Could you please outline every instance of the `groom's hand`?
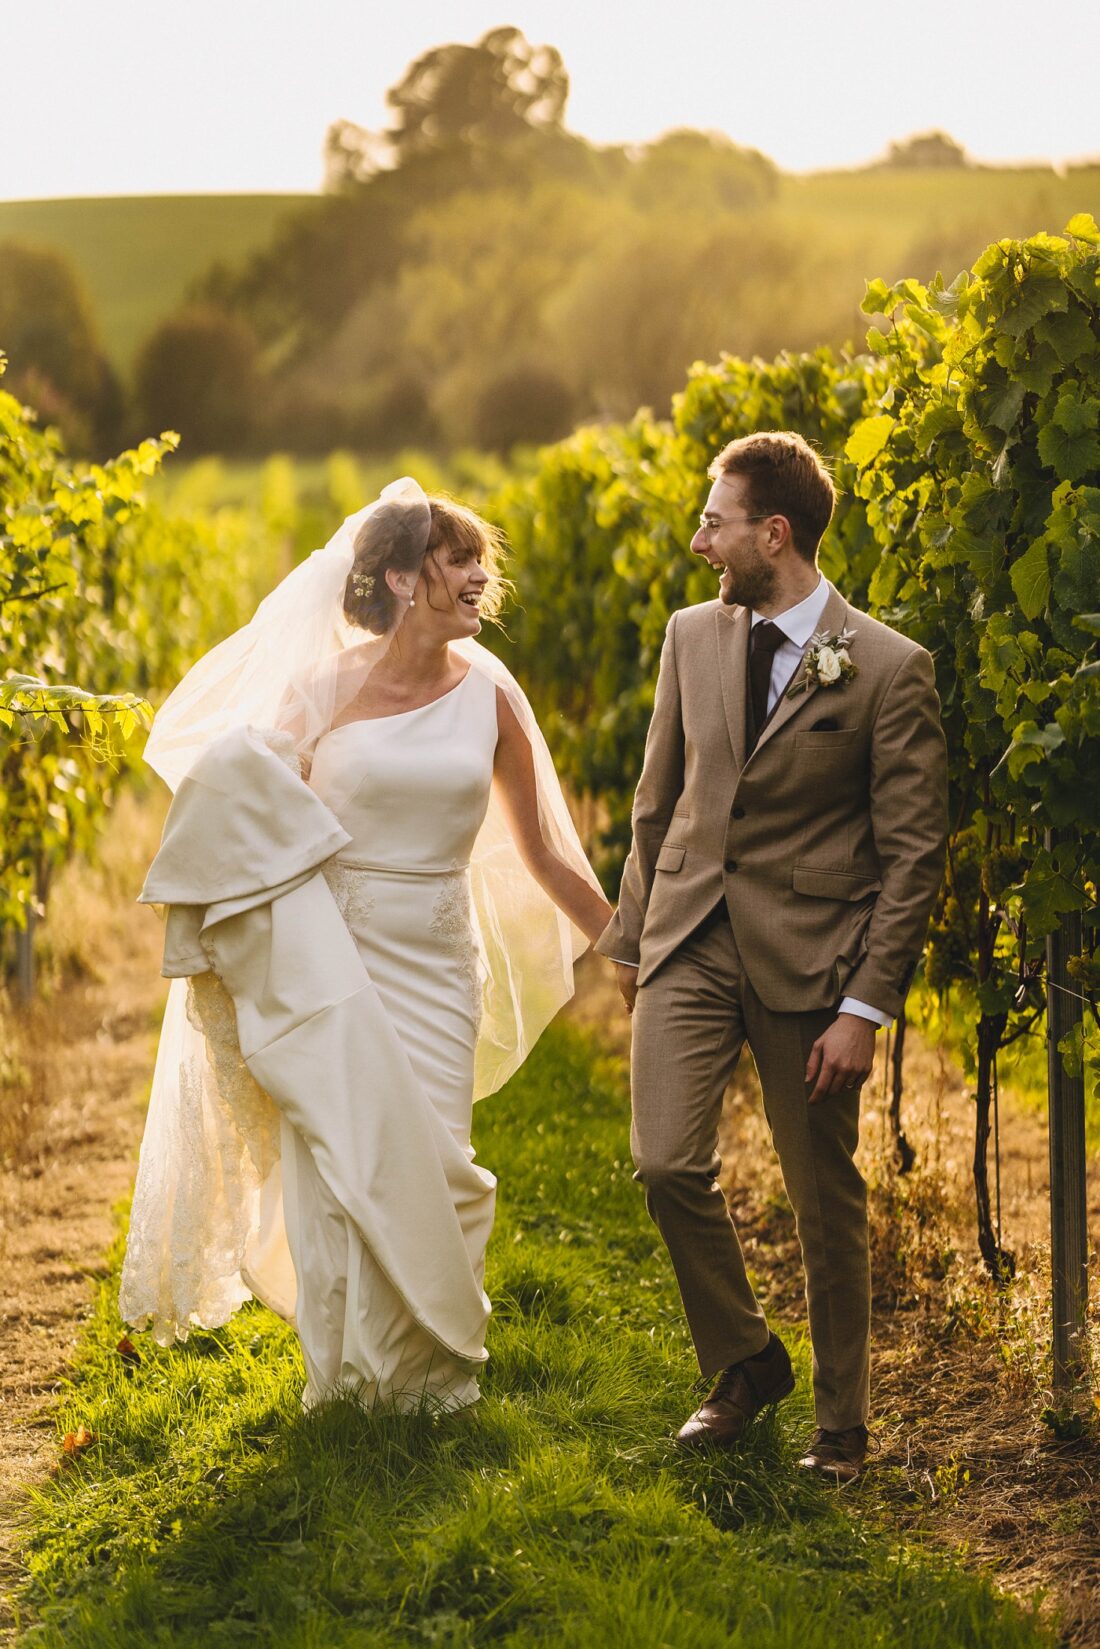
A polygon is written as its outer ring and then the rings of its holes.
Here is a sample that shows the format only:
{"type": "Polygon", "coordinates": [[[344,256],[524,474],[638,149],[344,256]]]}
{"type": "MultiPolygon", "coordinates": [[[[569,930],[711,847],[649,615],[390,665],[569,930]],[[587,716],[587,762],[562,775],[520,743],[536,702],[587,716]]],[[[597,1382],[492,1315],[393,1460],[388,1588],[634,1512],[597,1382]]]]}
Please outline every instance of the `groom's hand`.
{"type": "Polygon", "coordinates": [[[812,1046],[804,1077],[811,1090],[807,1099],[811,1105],[846,1089],[859,1086],[865,1081],[873,1066],[876,1027],[871,1021],[853,1014],[841,1013],[812,1046]]]}
{"type": "Polygon", "coordinates": [[[628,1014],[633,1012],[637,992],[638,968],[615,961],[614,965],[617,984],[623,999],[628,1014]]]}

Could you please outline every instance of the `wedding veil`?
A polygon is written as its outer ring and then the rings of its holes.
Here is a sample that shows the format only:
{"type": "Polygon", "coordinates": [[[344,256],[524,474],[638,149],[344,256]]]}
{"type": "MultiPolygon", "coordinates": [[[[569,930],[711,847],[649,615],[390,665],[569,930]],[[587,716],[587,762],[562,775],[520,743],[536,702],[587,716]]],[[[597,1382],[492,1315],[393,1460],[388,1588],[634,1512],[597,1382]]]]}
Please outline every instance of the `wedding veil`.
{"type": "Polygon", "coordinates": [[[209,742],[238,725],[272,729],[294,720],[296,743],[307,754],[345,709],[399,632],[396,624],[389,638],[376,638],[348,621],[343,609],[345,588],[354,568],[356,539],[371,520],[407,535],[411,576],[416,581],[426,553],[430,528],[430,506],[427,496],[413,479],[406,477],[389,484],[375,501],[345,519],[327,544],[293,569],[259,605],[252,620],[197,661],[157,713],[143,757],[174,791],[209,742]],[[345,668],[358,659],[358,669],[345,668]]]}
{"type": "MultiPolygon", "coordinates": [[[[278,1184],[278,1129],[246,1069],[208,1046],[187,980],[171,984],[161,1035],[140,1164],[121,1298],[123,1316],[134,1325],[149,1323],[161,1344],[186,1336],[191,1326],[220,1326],[249,1295],[247,1255],[269,1236],[272,1187],[278,1184]]],[[[432,519],[429,498],[407,476],[387,486],[376,500],[344,521],[327,544],[290,572],[260,605],[250,622],[198,660],[155,717],[144,758],[174,791],[212,740],[246,724],[293,748],[306,778],[318,738],[353,714],[370,674],[398,641],[408,602],[359,571],[364,542],[401,535],[404,571],[414,584],[427,554],[432,519]],[[390,621],[379,635],[350,620],[344,607],[351,579],[352,608],[376,602],[390,621]]],[[[470,870],[475,929],[483,980],[483,1012],[475,1056],[474,1099],[496,1091],[516,1069],[554,1013],[573,993],[573,963],[588,944],[583,934],[560,912],[526,868],[494,797],[474,847],[470,870]]],[[[524,693],[505,666],[472,638],[449,644],[503,691],[531,745],[543,839],[594,888],[598,887],[568,812],[547,747],[524,693]]]]}

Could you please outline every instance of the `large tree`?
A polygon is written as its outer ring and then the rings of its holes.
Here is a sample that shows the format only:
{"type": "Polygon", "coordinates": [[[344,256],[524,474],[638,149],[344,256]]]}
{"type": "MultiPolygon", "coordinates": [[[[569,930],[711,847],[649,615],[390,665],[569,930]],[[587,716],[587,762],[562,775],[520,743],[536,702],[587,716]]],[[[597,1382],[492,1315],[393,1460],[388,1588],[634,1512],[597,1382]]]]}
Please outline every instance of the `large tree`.
{"type": "Polygon", "coordinates": [[[413,159],[464,145],[497,149],[534,131],[561,132],[569,85],[561,54],[552,46],[531,44],[517,27],[498,27],[486,33],[474,46],[452,43],[436,47],[417,58],[386,96],[394,118],[386,133],[373,133],[346,120],[333,124],[326,138],[326,183],[330,188],[365,181],[387,167],[404,165],[413,159]]]}
{"type": "Polygon", "coordinates": [[[883,165],[896,168],[961,168],[972,164],[963,147],[948,134],[939,129],[911,136],[905,140],[891,142],[883,165]]]}
{"type": "Polygon", "coordinates": [[[712,213],[747,209],[767,204],[778,194],[779,171],[773,162],[755,149],[740,147],[724,134],[678,128],[665,134],[635,155],[630,181],[631,196],[647,210],[672,210],[680,212],[694,207],[712,213]]]}

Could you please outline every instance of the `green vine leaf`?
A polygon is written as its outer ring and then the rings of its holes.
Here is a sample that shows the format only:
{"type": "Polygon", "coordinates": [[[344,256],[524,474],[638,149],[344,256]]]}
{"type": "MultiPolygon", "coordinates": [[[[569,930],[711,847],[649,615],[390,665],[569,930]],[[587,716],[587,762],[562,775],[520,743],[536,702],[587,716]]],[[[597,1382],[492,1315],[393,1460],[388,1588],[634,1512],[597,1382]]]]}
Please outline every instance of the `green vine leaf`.
{"type": "Polygon", "coordinates": [[[1100,231],[1092,214],[1082,212],[1074,215],[1067,223],[1065,233],[1077,239],[1093,246],[1100,246],[1100,231]]]}
{"type": "Polygon", "coordinates": [[[1091,428],[1074,435],[1061,425],[1052,421],[1044,426],[1038,433],[1038,451],[1043,461],[1060,479],[1072,482],[1082,481],[1090,472],[1100,469],[1100,438],[1091,428]]]}
{"type": "Polygon", "coordinates": [[[1048,544],[1045,538],[1035,541],[1011,567],[1010,576],[1012,586],[1025,616],[1029,619],[1036,619],[1046,606],[1050,595],[1051,585],[1048,544]]]}
{"type": "Polygon", "coordinates": [[[848,438],[844,450],[846,458],[860,469],[865,468],[873,462],[883,450],[897,425],[897,419],[886,413],[863,419],[848,438]]]}

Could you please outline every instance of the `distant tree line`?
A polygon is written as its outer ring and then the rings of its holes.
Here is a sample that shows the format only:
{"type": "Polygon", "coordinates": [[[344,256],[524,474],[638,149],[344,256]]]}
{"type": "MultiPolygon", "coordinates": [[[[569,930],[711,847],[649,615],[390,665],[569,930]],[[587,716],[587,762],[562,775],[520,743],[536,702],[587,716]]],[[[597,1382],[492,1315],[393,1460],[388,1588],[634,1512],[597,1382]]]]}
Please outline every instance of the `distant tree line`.
{"type": "MultiPolygon", "coordinates": [[[[868,252],[840,227],[810,229],[778,201],[780,175],[770,159],[719,134],[679,129],[647,145],[597,147],[565,129],[568,75],[554,47],[531,44],[517,28],[496,28],[473,45],[445,44],[419,57],[388,94],[391,122],[383,133],[338,120],[326,135],[326,193],[286,219],[272,241],[238,265],[214,264],[140,348],[126,398],[102,355],[86,298],[59,255],[18,247],[0,248],[0,342],[10,355],[10,386],[64,428],[71,447],[93,453],[152,430],[179,429],[185,453],[392,451],[407,443],[449,451],[468,444],[497,451],[558,438],[580,421],[628,418],[640,406],[664,409],[692,361],[843,344],[862,330],[856,305],[867,272],[868,252]]],[[[884,167],[969,164],[958,144],[938,131],[892,146],[884,167]]],[[[977,248],[959,245],[960,262],[977,248]]]]}
{"type": "MultiPolygon", "coordinates": [[[[564,435],[579,418],[626,416],[641,402],[665,405],[691,359],[730,348],[771,350],[837,333],[841,311],[823,317],[816,299],[800,327],[786,303],[761,321],[799,261],[797,236],[764,220],[780,182],[772,161],[719,135],[679,130],[641,148],[598,148],[565,129],[568,76],[558,51],[500,27],[472,45],[446,44],[419,57],[389,93],[389,129],[375,134],[342,120],[327,133],[325,195],[290,217],[271,243],[237,266],[215,265],[196,283],[185,304],[148,336],[135,361],[126,435],[169,427],[182,431],[184,452],[376,450],[413,443],[445,449],[468,443],[498,450],[564,435]]],[[[28,399],[66,423],[69,442],[84,450],[112,444],[81,373],[36,351],[0,311],[0,328],[17,394],[30,372],[28,399]]],[[[82,352],[85,363],[102,355],[88,323],[82,352]]],[[[73,334],[87,306],[74,290],[70,305],[73,334]]],[[[842,307],[847,318],[855,285],[849,271],[842,307]]]]}
{"type": "Polygon", "coordinates": [[[62,427],[70,444],[78,451],[105,453],[114,447],[125,415],[124,389],[103,352],[91,303],[74,269],[63,255],[49,248],[0,242],[0,344],[12,364],[4,385],[7,392],[35,407],[43,423],[62,427]]]}
{"type": "Polygon", "coordinates": [[[917,134],[902,142],[890,142],[886,158],[879,164],[886,167],[907,168],[951,167],[956,168],[969,166],[971,162],[964,149],[952,137],[940,130],[933,130],[928,132],[917,134]]]}
{"type": "MultiPolygon", "coordinates": [[[[640,149],[598,148],[564,129],[568,78],[557,50],[530,44],[516,29],[495,29],[474,45],[445,45],[416,60],[389,94],[390,129],[374,134],[343,120],[329,130],[326,145],[326,193],[240,268],[216,267],[198,284],[190,312],[170,322],[172,351],[219,360],[224,342],[241,362],[241,390],[260,398],[269,439],[300,451],[413,443],[507,448],[517,440],[542,441],[564,434],[582,416],[623,416],[643,400],[665,402],[683,377],[684,361],[731,344],[728,305],[714,290],[759,237],[750,220],[777,195],[778,171],[767,158],[717,135],[680,130],[640,149]],[[254,356],[245,360],[242,325],[254,339],[254,356]],[[710,259],[713,273],[700,279],[700,259],[710,259]]],[[[151,407],[165,378],[151,341],[139,367],[139,382],[151,407]]]]}

